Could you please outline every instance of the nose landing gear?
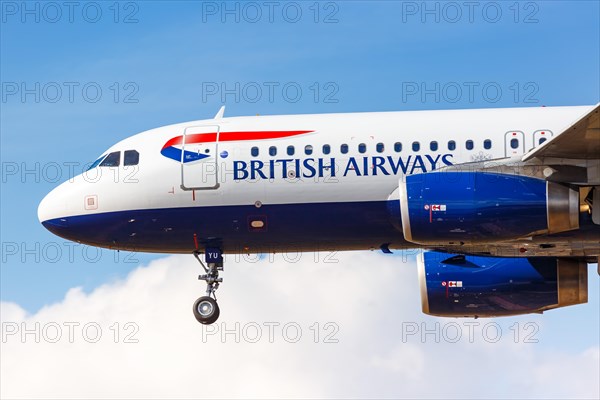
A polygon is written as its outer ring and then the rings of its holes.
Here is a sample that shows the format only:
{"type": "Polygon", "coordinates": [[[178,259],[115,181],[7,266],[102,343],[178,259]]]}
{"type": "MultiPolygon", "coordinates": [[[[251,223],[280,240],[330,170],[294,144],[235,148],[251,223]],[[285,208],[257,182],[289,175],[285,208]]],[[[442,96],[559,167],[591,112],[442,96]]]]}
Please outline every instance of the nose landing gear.
{"type": "Polygon", "coordinates": [[[207,283],[206,295],[199,298],[195,301],[193,308],[194,315],[198,322],[208,325],[214,323],[218,318],[220,314],[220,310],[216,300],[215,292],[224,279],[219,278],[219,271],[223,271],[223,259],[221,250],[216,248],[207,248],[205,251],[205,260],[208,266],[205,266],[199,256],[199,252],[193,252],[194,256],[198,261],[206,273],[197,278],[207,283]]]}

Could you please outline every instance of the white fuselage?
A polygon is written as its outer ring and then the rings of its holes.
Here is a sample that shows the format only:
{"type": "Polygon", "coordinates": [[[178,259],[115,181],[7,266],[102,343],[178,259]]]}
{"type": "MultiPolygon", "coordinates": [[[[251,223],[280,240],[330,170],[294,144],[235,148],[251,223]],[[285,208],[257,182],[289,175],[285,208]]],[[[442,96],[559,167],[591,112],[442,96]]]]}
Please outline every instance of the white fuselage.
{"type": "MultiPolygon", "coordinates": [[[[281,249],[287,231],[293,233],[289,240],[298,240],[301,230],[304,245],[319,231],[329,231],[327,224],[340,223],[333,215],[336,208],[321,208],[323,214],[302,216],[302,227],[287,225],[300,222],[282,216],[297,213],[314,213],[317,205],[336,204],[347,213],[344,218],[353,215],[352,204],[374,204],[397,200],[398,181],[401,176],[431,171],[449,165],[521,155],[563,130],[591,109],[587,106],[462,110],[240,117],[196,121],[161,127],[132,136],[114,145],[103,154],[121,152],[120,166],[98,166],[59,186],[41,202],[38,218],[56,228],[55,233],[73,240],[105,247],[142,249],[147,251],[182,252],[192,251],[198,240],[204,243],[230,237],[229,247],[238,252],[256,245],[252,235],[262,235],[259,240],[281,249]],[[132,149],[140,155],[136,165],[124,166],[123,153],[132,149]],[[196,218],[196,212],[204,213],[191,225],[180,220],[196,218]],[[269,226],[253,225],[255,215],[269,226]],[[95,231],[90,237],[80,237],[86,229],[95,231]],[[212,213],[221,213],[224,219],[214,219],[212,213]],[[125,228],[127,235],[120,234],[125,228]]],[[[347,230],[362,230],[357,217],[357,224],[338,227],[345,232],[339,239],[341,248],[371,248],[379,245],[383,237],[364,241],[364,233],[357,232],[356,241],[347,230]]],[[[402,234],[388,221],[377,221],[377,225],[364,227],[366,233],[384,225],[389,224],[388,243],[402,243],[402,234]]],[[[355,210],[366,221],[385,217],[370,207],[355,210]]]]}

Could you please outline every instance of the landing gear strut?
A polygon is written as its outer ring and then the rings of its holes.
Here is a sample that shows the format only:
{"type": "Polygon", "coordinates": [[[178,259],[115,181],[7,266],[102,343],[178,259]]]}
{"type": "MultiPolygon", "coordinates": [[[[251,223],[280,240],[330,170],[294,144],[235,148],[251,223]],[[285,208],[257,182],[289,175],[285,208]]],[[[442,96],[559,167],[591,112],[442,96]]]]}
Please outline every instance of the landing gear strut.
{"type": "Polygon", "coordinates": [[[221,250],[216,248],[207,248],[205,252],[205,259],[207,266],[202,262],[199,256],[200,253],[196,251],[193,254],[204,270],[205,274],[199,275],[198,279],[207,282],[206,295],[199,298],[195,301],[193,308],[193,312],[196,319],[203,324],[212,324],[218,319],[220,312],[216,299],[215,293],[223,279],[219,277],[219,271],[223,271],[223,259],[221,250]]]}

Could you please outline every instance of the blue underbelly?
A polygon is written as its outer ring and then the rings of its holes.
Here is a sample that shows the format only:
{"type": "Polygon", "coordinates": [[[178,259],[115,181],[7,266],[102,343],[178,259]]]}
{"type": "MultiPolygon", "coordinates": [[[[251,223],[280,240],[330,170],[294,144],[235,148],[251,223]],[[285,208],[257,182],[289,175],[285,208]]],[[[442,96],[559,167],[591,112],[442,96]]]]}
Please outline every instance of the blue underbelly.
{"type": "Polygon", "coordinates": [[[408,245],[392,216],[399,215],[399,201],[375,201],[371,202],[351,202],[263,205],[259,208],[253,206],[224,206],[137,210],[83,215],[45,221],[44,226],[55,234],[67,239],[102,247],[146,252],[189,253],[195,250],[197,244],[201,250],[205,245],[218,246],[228,253],[256,253],[288,250],[309,251],[338,249],[342,250],[379,248],[382,244],[391,244],[395,247],[408,245]]]}

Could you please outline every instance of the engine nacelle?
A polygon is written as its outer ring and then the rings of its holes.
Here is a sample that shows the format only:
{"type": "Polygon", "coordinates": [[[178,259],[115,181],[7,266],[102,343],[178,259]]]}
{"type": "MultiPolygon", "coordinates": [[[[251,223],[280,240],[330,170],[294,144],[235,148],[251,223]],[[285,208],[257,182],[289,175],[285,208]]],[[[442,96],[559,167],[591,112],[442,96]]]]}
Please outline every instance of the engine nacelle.
{"type": "Polygon", "coordinates": [[[571,259],[543,258],[500,258],[456,255],[427,251],[419,262],[419,275],[423,312],[430,315],[449,317],[486,317],[507,316],[542,312],[546,310],[587,302],[587,263],[571,259]]]}
{"type": "Polygon", "coordinates": [[[400,182],[400,203],[402,227],[405,239],[411,242],[425,245],[497,242],[546,233],[557,233],[579,228],[579,192],[559,184],[532,177],[494,173],[476,172],[446,171],[406,176],[404,182],[400,182]]]}

